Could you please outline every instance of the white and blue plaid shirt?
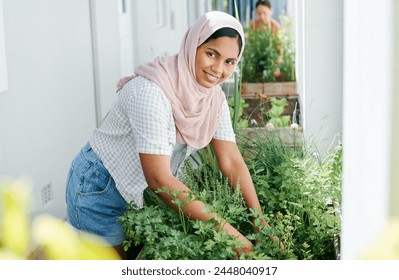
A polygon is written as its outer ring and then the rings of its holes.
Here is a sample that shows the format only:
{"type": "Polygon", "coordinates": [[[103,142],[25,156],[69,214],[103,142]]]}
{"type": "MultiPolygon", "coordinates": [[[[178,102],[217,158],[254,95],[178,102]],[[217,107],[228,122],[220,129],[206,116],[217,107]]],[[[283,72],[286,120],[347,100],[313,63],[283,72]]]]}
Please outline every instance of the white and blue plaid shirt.
{"type": "MultiPolygon", "coordinates": [[[[139,157],[139,153],[166,155],[171,156],[171,172],[177,177],[184,161],[197,150],[190,146],[176,143],[176,130],[170,103],[166,96],[158,85],[147,79],[139,76],[130,81],[119,91],[117,99],[108,115],[99,128],[95,130],[90,142],[91,147],[101,159],[113,178],[117,188],[124,199],[128,202],[132,201],[141,208],[143,204],[143,192],[148,185],[144,176],[139,157]]],[[[220,115],[218,127],[213,137],[215,139],[235,142],[235,135],[233,131],[227,102],[225,99],[220,115]]]]}

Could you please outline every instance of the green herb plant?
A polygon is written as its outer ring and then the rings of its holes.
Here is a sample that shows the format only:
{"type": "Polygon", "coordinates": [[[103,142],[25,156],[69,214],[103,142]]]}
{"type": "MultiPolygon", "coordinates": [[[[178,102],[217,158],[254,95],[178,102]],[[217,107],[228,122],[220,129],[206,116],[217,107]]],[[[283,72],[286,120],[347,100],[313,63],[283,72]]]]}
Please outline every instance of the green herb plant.
{"type": "MultiPolygon", "coordinates": [[[[139,209],[132,204],[121,219],[126,234],[125,249],[132,245],[145,244],[141,256],[145,259],[320,259],[337,259],[336,236],[340,235],[340,198],[342,166],[342,145],[322,159],[313,156],[310,150],[303,149],[293,149],[282,144],[275,137],[268,140],[244,142],[241,148],[251,154],[246,159],[264,214],[260,215],[255,211],[248,210],[242,196],[239,185],[234,191],[228,184],[227,179],[220,176],[220,171],[212,169],[210,165],[200,163],[196,168],[186,162],[182,181],[189,187],[192,192],[189,199],[197,199],[205,203],[206,207],[205,211],[216,212],[218,216],[234,226],[254,244],[254,251],[247,255],[237,255],[235,249],[243,245],[226,233],[216,229],[218,223],[213,220],[207,222],[188,219],[182,215],[182,206],[178,200],[173,199],[173,203],[177,204],[178,212],[174,211],[157,197],[155,192],[146,189],[144,208],[139,209]],[[271,239],[275,235],[284,243],[285,249],[281,249],[278,243],[271,239]],[[271,227],[263,227],[260,222],[263,217],[271,227]],[[259,228],[259,232],[254,233],[253,227],[259,228]]],[[[169,193],[173,198],[180,194],[169,193]]],[[[157,192],[168,192],[166,188],[157,192]]]]}
{"type": "Polygon", "coordinates": [[[290,220],[289,225],[293,230],[290,239],[296,246],[292,247],[293,252],[298,259],[334,259],[338,257],[339,248],[337,248],[336,239],[340,234],[340,211],[342,168],[342,148],[341,144],[323,158],[317,157],[310,147],[306,148],[303,143],[301,148],[284,146],[278,136],[271,134],[268,138],[263,137],[262,142],[254,140],[243,145],[249,155],[246,160],[261,203],[265,212],[271,215],[278,213],[290,220]]]}

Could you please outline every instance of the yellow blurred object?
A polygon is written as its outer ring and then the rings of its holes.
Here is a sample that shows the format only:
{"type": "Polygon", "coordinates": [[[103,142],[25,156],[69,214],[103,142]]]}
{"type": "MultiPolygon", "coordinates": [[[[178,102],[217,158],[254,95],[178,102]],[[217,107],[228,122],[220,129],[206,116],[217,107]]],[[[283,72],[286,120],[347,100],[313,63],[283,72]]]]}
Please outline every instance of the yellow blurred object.
{"type": "Polygon", "coordinates": [[[100,259],[114,260],[119,258],[119,256],[114,249],[98,237],[81,232],[77,232],[69,225],[65,222],[57,219],[49,215],[41,215],[34,220],[32,231],[33,238],[37,243],[41,245],[46,256],[51,259],[66,259],[70,260],[85,259],[93,260],[100,259]]]}
{"type": "Polygon", "coordinates": [[[120,258],[116,251],[104,241],[97,237],[86,233],[78,232],[65,222],[46,214],[40,215],[34,219],[32,227],[32,239],[29,224],[29,212],[31,189],[31,185],[28,181],[20,180],[13,181],[9,180],[0,183],[0,259],[6,259],[11,260],[31,258],[32,255],[37,256],[35,252],[28,256],[30,246],[38,248],[40,258],[60,260],[97,260],[101,259],[106,260],[115,260],[120,258]]]}
{"type": "Polygon", "coordinates": [[[378,235],[376,240],[372,244],[365,252],[361,258],[365,260],[399,260],[399,218],[391,218],[387,223],[384,228],[380,235],[378,235]]]}
{"type": "Polygon", "coordinates": [[[29,218],[28,214],[29,200],[31,189],[27,181],[17,180],[19,181],[6,181],[2,187],[0,187],[0,201],[2,217],[0,217],[0,238],[5,247],[19,256],[24,256],[27,252],[29,244],[29,218]]]}
{"type": "Polygon", "coordinates": [[[1,245],[0,248],[0,260],[22,260],[21,256],[16,254],[15,252],[10,250],[1,248],[1,245]]]}

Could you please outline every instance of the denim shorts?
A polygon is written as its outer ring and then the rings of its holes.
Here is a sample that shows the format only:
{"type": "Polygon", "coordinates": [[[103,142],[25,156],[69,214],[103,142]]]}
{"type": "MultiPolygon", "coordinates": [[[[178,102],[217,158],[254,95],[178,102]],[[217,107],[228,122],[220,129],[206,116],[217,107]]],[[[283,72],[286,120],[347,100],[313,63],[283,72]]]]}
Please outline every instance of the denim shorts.
{"type": "Polygon", "coordinates": [[[125,238],[123,229],[118,219],[123,214],[126,209],[127,203],[117,190],[113,179],[105,167],[100,159],[91,148],[89,143],[87,143],[73,161],[68,175],[66,191],[67,215],[67,221],[75,228],[81,231],[97,235],[107,242],[112,246],[121,245],[125,238]]]}

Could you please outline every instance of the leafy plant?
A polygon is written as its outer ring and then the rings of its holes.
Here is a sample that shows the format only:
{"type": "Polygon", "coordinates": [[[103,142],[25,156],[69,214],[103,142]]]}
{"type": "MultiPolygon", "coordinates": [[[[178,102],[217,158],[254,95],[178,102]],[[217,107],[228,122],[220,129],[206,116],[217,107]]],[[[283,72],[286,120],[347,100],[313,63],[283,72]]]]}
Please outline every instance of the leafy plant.
{"type": "Polygon", "coordinates": [[[288,102],[286,98],[282,98],[278,99],[274,97],[270,100],[272,105],[270,109],[270,110],[267,111],[267,115],[269,119],[268,122],[273,124],[275,128],[276,127],[285,127],[289,126],[290,122],[290,116],[282,116],[285,107],[287,106],[288,102]]]}
{"type": "Polygon", "coordinates": [[[282,47],[280,39],[267,30],[253,30],[251,29],[246,31],[247,36],[245,49],[243,55],[243,71],[242,73],[244,82],[274,82],[275,78],[274,74],[278,66],[278,59],[281,55],[281,47],[282,47]]]}
{"type": "MultiPolygon", "coordinates": [[[[206,222],[198,220],[187,220],[183,222],[179,214],[174,211],[155,196],[157,195],[147,188],[145,198],[146,206],[142,209],[138,209],[131,205],[121,220],[123,226],[126,230],[126,235],[125,248],[127,248],[132,244],[145,244],[142,252],[141,257],[145,259],[232,259],[236,256],[234,249],[243,245],[225,232],[216,230],[217,222],[213,220],[206,222]]],[[[209,201],[213,200],[212,195],[208,192],[203,191],[196,194],[200,197],[209,201]]],[[[220,182],[215,188],[220,189],[220,182]]],[[[222,212],[229,209],[218,209],[222,212]]],[[[208,180],[207,175],[203,180],[208,180]]],[[[212,179],[217,180],[215,175],[212,179]]]]}
{"type": "Polygon", "coordinates": [[[291,116],[283,115],[285,108],[288,104],[288,100],[285,98],[276,98],[274,97],[266,101],[260,100],[259,104],[255,108],[251,107],[253,111],[248,113],[246,109],[250,107],[250,104],[242,97],[239,89],[237,83],[237,75],[234,75],[235,88],[234,89],[234,95],[227,100],[229,106],[230,114],[233,123],[233,127],[235,131],[239,128],[247,128],[249,125],[249,121],[251,118],[251,126],[265,125],[268,122],[272,123],[275,127],[288,127],[291,121],[291,116]],[[256,112],[256,117],[252,118],[252,117],[256,112]]]}
{"type": "Polygon", "coordinates": [[[337,259],[335,240],[340,233],[340,202],[342,171],[342,145],[338,145],[335,150],[322,159],[313,156],[310,148],[306,149],[292,149],[281,145],[274,135],[260,143],[254,140],[247,148],[250,155],[246,159],[259,196],[260,202],[264,210],[291,216],[291,226],[295,229],[291,240],[297,245],[293,249],[296,256],[300,259],[337,259]]]}
{"type": "Polygon", "coordinates": [[[273,128],[278,127],[287,127],[291,122],[291,116],[287,115],[285,108],[289,105],[286,98],[277,98],[273,97],[265,100],[264,98],[256,99],[251,99],[248,106],[244,111],[242,118],[250,120],[250,126],[260,127],[267,126],[268,124],[273,126],[273,128]]]}
{"type": "Polygon", "coordinates": [[[267,27],[259,30],[246,29],[246,33],[247,37],[246,41],[246,45],[243,56],[243,81],[250,83],[265,83],[278,81],[281,82],[295,81],[295,48],[290,36],[291,23],[287,22],[285,27],[280,30],[277,34],[272,34],[271,30],[267,27]],[[275,77],[275,73],[278,68],[280,71],[280,76],[275,77]]]}
{"type": "Polygon", "coordinates": [[[145,205],[141,210],[132,205],[121,219],[126,234],[125,249],[132,245],[145,244],[141,257],[145,259],[317,259],[336,259],[334,241],[340,230],[340,219],[339,215],[342,166],[342,147],[340,146],[324,159],[313,157],[309,149],[293,149],[284,145],[278,138],[269,138],[269,140],[244,142],[242,149],[248,149],[250,156],[246,159],[264,212],[261,217],[257,212],[248,210],[243,199],[239,186],[233,191],[226,179],[220,176],[220,171],[214,169],[205,161],[195,168],[186,162],[183,182],[191,189],[191,196],[206,203],[206,211],[215,212],[245,235],[255,246],[254,252],[248,255],[236,256],[235,249],[242,245],[224,232],[215,229],[217,223],[213,220],[208,222],[186,219],[162,202],[153,191],[145,190],[145,205]],[[277,242],[273,241],[272,236],[277,236],[286,246],[282,251],[277,242]],[[271,227],[261,227],[260,218],[266,219],[271,227]],[[252,229],[255,225],[261,230],[255,234],[252,229]]]}

